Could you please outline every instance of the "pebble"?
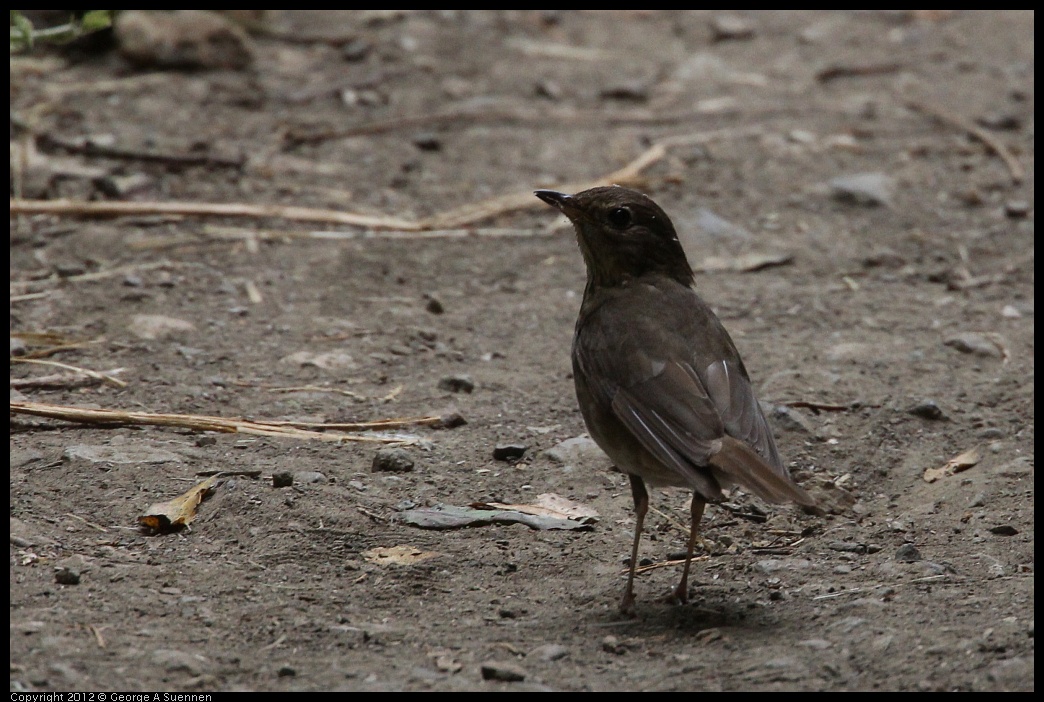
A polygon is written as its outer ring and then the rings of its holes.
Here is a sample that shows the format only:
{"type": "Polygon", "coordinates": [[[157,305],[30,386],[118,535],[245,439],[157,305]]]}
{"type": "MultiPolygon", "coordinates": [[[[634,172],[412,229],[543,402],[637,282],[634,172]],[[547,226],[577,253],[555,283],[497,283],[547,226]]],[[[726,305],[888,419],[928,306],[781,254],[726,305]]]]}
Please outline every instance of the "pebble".
{"type": "Polygon", "coordinates": [[[895,557],[896,560],[906,562],[914,562],[922,560],[922,556],[918,549],[912,543],[906,543],[899,547],[896,552],[895,557]]]}
{"type": "Polygon", "coordinates": [[[200,10],[182,10],[168,13],[134,10],[128,10],[117,16],[114,31],[122,55],[136,65],[165,68],[226,69],[244,69],[253,62],[253,51],[250,40],[246,32],[217,13],[200,10]]]}
{"type": "Polygon", "coordinates": [[[914,405],[907,410],[908,413],[929,420],[941,420],[946,418],[941,409],[933,400],[927,400],[914,405]]]}
{"type": "Polygon", "coordinates": [[[1010,525],[998,525],[1000,526],[991,527],[989,530],[992,534],[1006,536],[1013,536],[1018,534],[1019,532],[1016,528],[1010,525]]]}
{"type": "Polygon", "coordinates": [[[292,473],[288,471],[282,471],[273,474],[272,479],[273,488],[281,488],[293,486],[294,477],[292,473]]]}
{"type": "Polygon", "coordinates": [[[494,459],[504,461],[521,458],[529,448],[527,445],[519,444],[498,444],[494,449],[492,454],[494,459]]]}
{"type": "Polygon", "coordinates": [[[526,675],[526,671],[519,666],[511,662],[491,661],[486,661],[481,666],[481,675],[484,680],[495,680],[508,682],[525,680],[526,675]]]}
{"type": "Polygon", "coordinates": [[[569,655],[569,649],[565,646],[558,644],[545,644],[530,651],[527,657],[534,657],[544,661],[554,661],[559,660],[569,655]]]}
{"type": "Polygon", "coordinates": [[[409,472],[413,470],[414,466],[414,462],[408,451],[402,448],[395,447],[379,449],[375,454],[372,465],[372,472],[409,472]]]}
{"type": "Polygon", "coordinates": [[[315,471],[297,471],[294,473],[293,480],[301,484],[323,484],[329,481],[323,473],[315,471]]]}
{"type": "Polygon", "coordinates": [[[195,331],[196,327],[193,323],[186,320],[160,315],[134,315],[128,327],[131,333],[141,339],[152,340],[180,336],[195,331]]]}
{"type": "Polygon", "coordinates": [[[885,174],[878,172],[869,172],[836,177],[827,182],[835,198],[848,204],[871,207],[880,206],[892,207],[892,200],[895,187],[895,179],[885,174]]]}
{"type": "Polygon", "coordinates": [[[80,583],[81,577],[80,573],[74,570],[64,567],[55,572],[55,582],[64,585],[77,585],[80,583]]]}
{"type": "Polygon", "coordinates": [[[593,440],[586,436],[578,436],[561,442],[550,449],[545,454],[551,461],[561,464],[573,465],[590,461],[598,461],[605,460],[606,456],[593,440]]]}
{"type": "Polygon", "coordinates": [[[1012,200],[1005,203],[1004,210],[1005,216],[1014,219],[1019,219],[1027,217],[1030,210],[1030,206],[1028,202],[1023,200],[1012,200]]]}
{"type": "Polygon", "coordinates": [[[425,294],[424,297],[426,300],[425,309],[432,314],[439,315],[444,313],[445,309],[443,304],[439,298],[432,294],[425,294]]]}
{"type": "Polygon", "coordinates": [[[446,376],[439,380],[438,387],[441,390],[457,393],[463,392],[466,393],[472,393],[475,387],[475,384],[471,377],[466,375],[452,375],[446,376]]]}
{"type": "Polygon", "coordinates": [[[782,430],[799,432],[809,434],[815,434],[815,429],[811,421],[796,409],[782,405],[773,407],[770,415],[775,424],[782,430]]]}
{"type": "Polygon", "coordinates": [[[976,332],[964,332],[945,339],[944,344],[953,348],[962,353],[999,358],[1003,357],[1004,353],[1000,345],[994,340],[985,334],[976,332]]]}
{"type": "Polygon", "coordinates": [[[634,102],[646,102],[649,97],[649,93],[648,86],[644,83],[635,81],[612,85],[600,91],[600,96],[602,99],[634,102]]]}
{"type": "Polygon", "coordinates": [[[204,672],[205,660],[199,656],[172,649],[156,649],[152,655],[152,662],[159,667],[168,672],[184,672],[196,677],[204,672]]]}
{"type": "Polygon", "coordinates": [[[442,429],[449,429],[459,427],[467,424],[467,421],[459,412],[453,411],[442,415],[439,419],[439,422],[432,427],[442,429]]]}
{"type": "Polygon", "coordinates": [[[373,47],[372,43],[367,39],[360,37],[354,37],[345,43],[341,49],[341,55],[344,60],[350,62],[357,62],[365,59],[373,47]]]}
{"type": "Polygon", "coordinates": [[[97,464],[153,464],[183,461],[183,456],[164,449],[154,448],[146,445],[142,446],[127,445],[118,447],[101,445],[74,445],[66,448],[62,455],[63,461],[81,460],[97,464]]]}
{"type": "Polygon", "coordinates": [[[443,145],[441,140],[436,134],[429,132],[421,132],[413,136],[412,143],[419,149],[423,151],[433,152],[441,150],[443,145]]]}
{"type": "Polygon", "coordinates": [[[727,14],[715,16],[710,22],[713,41],[745,40],[753,38],[755,34],[754,26],[741,16],[727,14]]]}
{"type": "Polygon", "coordinates": [[[287,665],[283,665],[278,669],[277,673],[278,677],[295,677],[297,673],[296,674],[296,669],[291,666],[287,665]]]}
{"type": "Polygon", "coordinates": [[[534,88],[535,95],[549,100],[556,101],[560,100],[564,94],[559,84],[551,80],[544,79],[537,82],[534,88]]]}

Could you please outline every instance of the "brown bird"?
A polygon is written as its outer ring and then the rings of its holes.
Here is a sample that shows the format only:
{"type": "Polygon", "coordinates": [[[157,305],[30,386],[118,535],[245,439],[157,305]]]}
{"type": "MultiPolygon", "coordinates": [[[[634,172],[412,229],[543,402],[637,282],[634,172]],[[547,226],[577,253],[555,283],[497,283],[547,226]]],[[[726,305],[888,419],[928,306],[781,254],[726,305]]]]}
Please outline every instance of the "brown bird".
{"type": "Polygon", "coordinates": [[[722,489],[738,484],[768,502],[814,505],[812,498],[789,477],[736,347],[719,319],[693,289],[694,275],[670,219],[652,199],[631,189],[615,186],[595,188],[571,195],[548,190],[534,191],[539,198],[563,212],[572,221],[587,270],[587,283],[574,334],[572,360],[577,399],[591,437],[629,479],[637,517],[628,580],[620,608],[624,613],[634,613],[633,583],[641,533],[650,500],[645,485],[686,487],[693,490],[690,536],[682,578],[672,594],[676,602],[687,602],[689,568],[705,504],[723,499],[722,489]]]}

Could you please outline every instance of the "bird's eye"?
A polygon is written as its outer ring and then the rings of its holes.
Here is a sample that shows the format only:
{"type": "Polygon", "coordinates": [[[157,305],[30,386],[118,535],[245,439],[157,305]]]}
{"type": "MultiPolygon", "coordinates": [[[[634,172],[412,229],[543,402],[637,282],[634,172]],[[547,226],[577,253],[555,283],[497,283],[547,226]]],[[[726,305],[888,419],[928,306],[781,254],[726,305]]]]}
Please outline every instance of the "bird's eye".
{"type": "Polygon", "coordinates": [[[608,214],[608,221],[610,225],[617,229],[626,229],[632,222],[632,213],[628,208],[622,207],[612,209],[608,214]]]}

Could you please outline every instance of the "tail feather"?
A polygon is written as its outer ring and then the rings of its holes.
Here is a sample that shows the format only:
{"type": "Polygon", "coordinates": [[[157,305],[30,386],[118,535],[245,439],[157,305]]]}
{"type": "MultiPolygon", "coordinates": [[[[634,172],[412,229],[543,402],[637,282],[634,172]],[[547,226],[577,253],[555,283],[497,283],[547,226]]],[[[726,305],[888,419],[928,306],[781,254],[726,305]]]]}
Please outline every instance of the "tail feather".
{"type": "Polygon", "coordinates": [[[778,474],[752,449],[744,443],[726,435],[721,441],[721,449],[710,458],[709,463],[719,471],[731,482],[742,486],[764,500],[774,503],[794,502],[801,505],[811,506],[816,503],[808,493],[789,478],[778,474]]]}

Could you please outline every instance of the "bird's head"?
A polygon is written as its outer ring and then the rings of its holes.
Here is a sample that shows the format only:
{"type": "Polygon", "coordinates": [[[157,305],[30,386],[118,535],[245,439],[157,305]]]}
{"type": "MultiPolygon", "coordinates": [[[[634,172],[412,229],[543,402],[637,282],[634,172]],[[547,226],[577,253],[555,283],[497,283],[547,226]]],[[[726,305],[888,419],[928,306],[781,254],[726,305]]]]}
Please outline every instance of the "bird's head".
{"type": "Polygon", "coordinates": [[[662,209],[647,196],[634,190],[618,186],[594,188],[570,195],[550,190],[536,190],[535,195],[564,213],[574,225],[579,245],[587,267],[589,283],[597,287],[614,286],[649,273],[665,274],[685,285],[692,285],[693,273],[672,223],[662,209]]]}

